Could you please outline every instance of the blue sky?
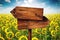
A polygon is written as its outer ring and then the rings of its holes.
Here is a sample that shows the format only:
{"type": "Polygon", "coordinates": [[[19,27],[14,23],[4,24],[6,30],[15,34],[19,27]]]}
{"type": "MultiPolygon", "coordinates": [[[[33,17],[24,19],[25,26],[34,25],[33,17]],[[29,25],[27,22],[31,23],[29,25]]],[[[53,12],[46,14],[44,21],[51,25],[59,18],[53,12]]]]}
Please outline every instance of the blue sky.
{"type": "Polygon", "coordinates": [[[48,13],[60,13],[60,0],[0,0],[0,13],[9,13],[11,10],[17,6],[32,7],[39,8],[44,8],[44,12],[45,14],[48,13]]]}

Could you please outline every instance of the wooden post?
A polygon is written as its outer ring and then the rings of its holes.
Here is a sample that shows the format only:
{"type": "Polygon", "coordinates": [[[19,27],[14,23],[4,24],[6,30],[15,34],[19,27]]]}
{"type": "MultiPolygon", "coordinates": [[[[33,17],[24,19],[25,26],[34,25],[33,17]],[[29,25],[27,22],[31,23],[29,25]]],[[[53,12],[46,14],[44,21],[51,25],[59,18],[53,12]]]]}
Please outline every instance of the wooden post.
{"type": "Polygon", "coordinates": [[[32,29],[28,29],[28,40],[32,40],[32,29]]]}

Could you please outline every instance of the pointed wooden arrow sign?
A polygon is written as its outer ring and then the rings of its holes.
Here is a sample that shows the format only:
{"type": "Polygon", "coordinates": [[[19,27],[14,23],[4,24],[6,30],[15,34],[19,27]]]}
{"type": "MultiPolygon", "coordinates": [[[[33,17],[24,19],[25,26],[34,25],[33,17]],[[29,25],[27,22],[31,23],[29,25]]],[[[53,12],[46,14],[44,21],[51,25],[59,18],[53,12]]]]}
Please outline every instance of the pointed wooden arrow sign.
{"type": "Polygon", "coordinates": [[[43,8],[37,8],[25,7],[18,7],[18,6],[14,8],[11,12],[15,18],[17,18],[18,23],[17,21],[18,27],[19,30],[24,29],[28,29],[28,40],[32,40],[31,37],[32,39],[31,35],[32,37],[31,33],[32,34],[31,30],[32,32],[32,29],[37,28],[42,28],[46,27],[49,23],[49,20],[44,16],[43,15],[43,8]]]}

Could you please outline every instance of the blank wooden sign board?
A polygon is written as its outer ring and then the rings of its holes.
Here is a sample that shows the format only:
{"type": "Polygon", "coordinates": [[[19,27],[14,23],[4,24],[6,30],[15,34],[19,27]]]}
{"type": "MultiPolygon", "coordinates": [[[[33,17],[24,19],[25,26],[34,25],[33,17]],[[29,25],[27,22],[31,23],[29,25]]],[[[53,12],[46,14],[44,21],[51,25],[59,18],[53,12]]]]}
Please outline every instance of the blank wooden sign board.
{"type": "Polygon", "coordinates": [[[29,33],[28,37],[28,40],[32,40],[31,37],[31,30],[35,28],[42,28],[46,27],[49,23],[49,20],[44,16],[43,15],[43,8],[37,8],[25,7],[18,7],[18,6],[14,8],[11,12],[15,18],[17,18],[18,23],[17,21],[18,27],[19,30],[24,29],[28,29],[29,30],[28,35],[29,33]]]}

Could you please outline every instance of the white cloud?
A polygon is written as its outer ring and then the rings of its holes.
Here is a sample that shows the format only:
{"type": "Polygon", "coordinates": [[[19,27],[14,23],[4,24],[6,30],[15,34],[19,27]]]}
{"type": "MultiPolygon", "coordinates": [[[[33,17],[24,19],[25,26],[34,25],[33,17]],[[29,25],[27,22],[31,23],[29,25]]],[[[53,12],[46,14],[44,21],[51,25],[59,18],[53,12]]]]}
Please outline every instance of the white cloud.
{"type": "Polygon", "coordinates": [[[24,2],[24,0],[16,0],[16,6],[19,6],[23,4],[24,2]]]}
{"type": "Polygon", "coordinates": [[[9,3],[12,1],[8,0],[4,0],[9,3]]]}
{"type": "Polygon", "coordinates": [[[37,4],[32,4],[39,8],[45,8],[45,3],[39,3],[41,4],[35,3],[37,4]]]}
{"type": "Polygon", "coordinates": [[[29,3],[28,0],[24,0],[22,4],[20,1],[17,1],[17,6],[27,6],[28,7],[32,5],[32,4],[29,3]]]}
{"type": "Polygon", "coordinates": [[[40,4],[31,4],[25,3],[19,6],[31,7],[42,8],[46,7],[43,5],[46,5],[42,3],[40,4]]]}
{"type": "Polygon", "coordinates": [[[30,7],[34,7],[43,8],[45,7],[45,3],[41,3],[39,4],[34,2],[34,0],[24,0],[24,3],[21,5],[17,5],[20,6],[30,7]]]}
{"type": "Polygon", "coordinates": [[[46,14],[50,13],[49,14],[53,13],[51,14],[55,13],[59,13],[59,10],[58,12],[59,9],[55,9],[50,7],[46,7],[45,9],[44,7],[44,13],[46,14]]]}
{"type": "Polygon", "coordinates": [[[31,7],[42,8],[44,8],[44,14],[54,13],[58,13],[59,12],[55,9],[48,6],[47,7],[45,3],[38,3],[40,4],[36,3],[33,3],[33,1],[26,0],[24,1],[25,3],[19,6],[31,7]]]}
{"type": "Polygon", "coordinates": [[[10,11],[15,7],[9,7],[7,8],[3,9],[5,8],[1,8],[0,13],[10,13],[10,11]],[[1,10],[2,10],[2,11],[1,12],[1,10]]]}
{"type": "Polygon", "coordinates": [[[35,0],[26,0],[30,3],[31,3],[35,0]]]}
{"type": "Polygon", "coordinates": [[[35,0],[24,0],[25,3],[31,3],[35,0]]]}

